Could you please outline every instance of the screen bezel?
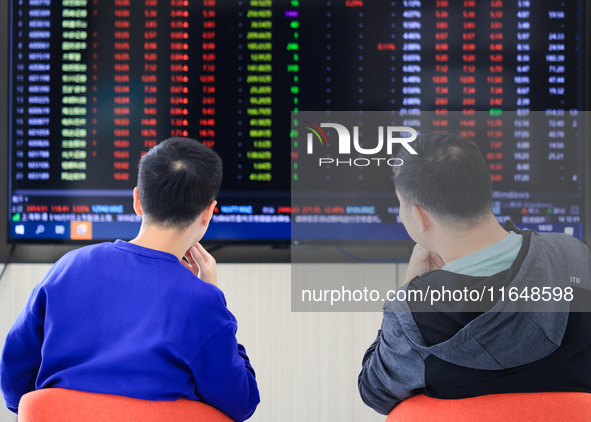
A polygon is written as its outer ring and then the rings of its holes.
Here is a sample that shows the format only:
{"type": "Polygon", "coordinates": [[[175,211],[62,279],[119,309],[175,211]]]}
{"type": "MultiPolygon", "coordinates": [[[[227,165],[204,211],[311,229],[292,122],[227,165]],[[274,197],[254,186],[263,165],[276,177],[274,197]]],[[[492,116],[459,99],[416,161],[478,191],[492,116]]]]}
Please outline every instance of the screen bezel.
{"type": "MultiPolygon", "coordinates": [[[[0,224],[0,262],[6,262],[10,256],[12,262],[54,262],[66,252],[84,245],[100,242],[100,240],[90,241],[80,241],[64,239],[13,239],[9,237],[8,200],[8,188],[4,194],[0,196],[0,219],[5,222],[0,224]]],[[[224,247],[215,254],[219,262],[290,262],[290,240],[280,239],[248,240],[213,240],[203,241],[209,247],[215,249],[224,247]]],[[[8,187],[9,163],[8,153],[9,127],[9,70],[10,62],[0,67],[0,86],[4,87],[7,94],[0,102],[0,126],[5,129],[0,131],[0,151],[4,151],[0,158],[4,170],[0,172],[0,186],[8,187]]],[[[587,47],[591,45],[591,0],[579,0],[584,6],[584,33],[583,48],[585,52],[584,61],[584,90],[587,94],[584,105],[585,110],[591,110],[591,53],[587,47]]],[[[9,28],[10,0],[0,0],[0,22],[0,56],[9,57],[10,39],[9,28]]],[[[588,193],[591,183],[588,179],[591,174],[591,146],[588,141],[591,137],[591,128],[586,124],[585,131],[585,141],[582,146],[584,157],[584,191],[588,193]]],[[[587,194],[584,201],[585,207],[583,219],[583,242],[587,243],[591,237],[591,195],[587,194]]],[[[400,241],[393,242],[397,252],[393,260],[403,260],[409,257],[412,241],[400,241]]],[[[338,243],[321,242],[310,247],[324,248],[339,247],[338,243]]],[[[380,251],[381,245],[377,242],[369,242],[365,251],[380,251]]],[[[344,261],[352,261],[341,254],[344,261]]],[[[312,262],[314,253],[309,257],[312,262]]],[[[340,255],[336,254],[335,259],[340,255]]]]}

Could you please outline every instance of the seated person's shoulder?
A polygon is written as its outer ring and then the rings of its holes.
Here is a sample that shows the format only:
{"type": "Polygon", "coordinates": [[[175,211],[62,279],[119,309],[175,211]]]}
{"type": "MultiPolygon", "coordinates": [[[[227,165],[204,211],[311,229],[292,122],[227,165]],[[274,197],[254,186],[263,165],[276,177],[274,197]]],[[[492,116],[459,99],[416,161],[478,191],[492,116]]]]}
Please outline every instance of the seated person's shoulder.
{"type": "Polygon", "coordinates": [[[90,275],[96,268],[97,263],[103,262],[106,266],[108,262],[102,261],[109,248],[110,243],[101,243],[99,244],[85,246],[69,251],[56,261],[44,277],[43,284],[54,284],[68,278],[61,277],[64,275],[79,272],[88,272],[90,275]]]}
{"type": "Polygon", "coordinates": [[[560,233],[540,233],[539,235],[541,247],[545,255],[565,262],[569,262],[573,265],[578,266],[587,266],[591,265],[591,258],[588,247],[584,243],[572,236],[560,233]]]}
{"type": "Polygon", "coordinates": [[[186,312],[191,314],[198,313],[200,318],[211,319],[218,319],[221,321],[232,322],[236,320],[227,308],[227,302],[224,293],[216,286],[210,283],[204,281],[192,274],[190,270],[181,265],[181,269],[178,269],[180,277],[173,283],[171,287],[174,291],[174,296],[178,297],[178,306],[184,307],[186,312]]]}
{"type": "Polygon", "coordinates": [[[559,244],[564,247],[582,250],[588,250],[587,246],[582,242],[576,238],[570,235],[562,233],[535,233],[543,242],[551,245],[555,245],[559,244]]]}
{"type": "Polygon", "coordinates": [[[187,287],[186,292],[190,299],[208,304],[211,306],[221,306],[226,307],[226,299],[223,292],[219,288],[212,284],[204,281],[196,277],[189,272],[184,281],[187,287]]]}

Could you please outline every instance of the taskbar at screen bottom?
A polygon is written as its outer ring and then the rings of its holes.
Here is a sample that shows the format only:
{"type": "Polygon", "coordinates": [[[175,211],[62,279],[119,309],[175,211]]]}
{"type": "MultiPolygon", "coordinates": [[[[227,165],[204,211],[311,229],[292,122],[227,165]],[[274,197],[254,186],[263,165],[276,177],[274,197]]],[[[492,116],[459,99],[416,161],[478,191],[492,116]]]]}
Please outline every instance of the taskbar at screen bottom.
{"type": "MultiPolygon", "coordinates": [[[[344,242],[350,241],[355,242],[363,241],[367,242],[374,241],[390,241],[411,240],[401,223],[381,223],[347,224],[339,227],[335,224],[311,223],[300,223],[292,224],[292,243],[321,242],[339,241],[344,242]]],[[[583,223],[570,224],[564,223],[515,223],[518,229],[532,230],[541,233],[545,232],[562,233],[572,236],[583,241],[584,233],[583,223]]]]}
{"type": "MultiPolygon", "coordinates": [[[[342,225],[305,223],[218,223],[211,223],[204,240],[215,241],[250,241],[257,242],[274,241],[290,242],[294,244],[310,242],[319,242],[324,243],[353,241],[358,242],[410,240],[401,223],[367,223],[342,225]]],[[[132,239],[137,235],[140,227],[140,222],[96,222],[79,220],[63,222],[10,222],[9,233],[9,241],[29,243],[53,241],[59,242],[78,241],[106,241],[118,239],[132,239]]],[[[540,224],[517,223],[518,228],[532,230],[539,232],[555,232],[568,234],[583,241],[583,224],[546,223],[540,224]]]]}
{"type": "MultiPolygon", "coordinates": [[[[95,222],[82,220],[80,221],[54,222],[10,222],[9,231],[9,240],[15,242],[31,243],[40,242],[66,242],[70,241],[77,242],[107,241],[119,239],[131,239],[136,237],[139,231],[141,222],[95,222]]],[[[251,241],[255,242],[268,241],[290,241],[290,223],[282,223],[248,224],[228,223],[211,223],[203,240],[218,241],[251,241]]]]}

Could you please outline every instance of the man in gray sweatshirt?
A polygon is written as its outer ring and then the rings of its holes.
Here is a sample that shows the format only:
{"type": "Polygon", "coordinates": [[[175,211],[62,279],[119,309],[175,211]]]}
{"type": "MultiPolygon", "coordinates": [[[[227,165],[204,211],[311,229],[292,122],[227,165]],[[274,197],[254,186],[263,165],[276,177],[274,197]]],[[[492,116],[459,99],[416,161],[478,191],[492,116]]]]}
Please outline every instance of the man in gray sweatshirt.
{"type": "Polygon", "coordinates": [[[418,154],[412,155],[402,148],[399,156],[405,163],[396,170],[394,183],[400,204],[400,218],[412,239],[417,243],[411,256],[403,288],[407,300],[386,302],[382,326],[374,342],[366,352],[358,381],[359,391],[364,402],[380,413],[387,414],[403,400],[417,394],[440,398],[463,398],[495,393],[565,391],[591,392],[591,312],[591,257],[585,245],[569,235],[518,230],[509,219],[502,228],[492,213],[491,201],[492,195],[490,174],[478,147],[460,137],[447,132],[420,136],[413,146],[418,154]]]}

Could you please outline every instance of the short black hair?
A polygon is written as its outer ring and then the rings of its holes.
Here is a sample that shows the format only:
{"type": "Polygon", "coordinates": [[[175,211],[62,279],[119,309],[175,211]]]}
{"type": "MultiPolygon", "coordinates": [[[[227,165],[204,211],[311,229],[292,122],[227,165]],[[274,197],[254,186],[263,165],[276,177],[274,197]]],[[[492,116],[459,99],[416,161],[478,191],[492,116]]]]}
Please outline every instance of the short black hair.
{"type": "Polygon", "coordinates": [[[139,163],[138,182],[138,190],[145,221],[168,228],[186,229],[206,208],[216,197],[220,189],[222,178],[222,162],[218,154],[208,147],[197,140],[186,138],[174,137],[161,142],[150,150],[141,159],[139,163]]]}
{"type": "Polygon", "coordinates": [[[411,154],[404,148],[399,149],[398,158],[403,159],[403,164],[395,169],[394,183],[397,191],[409,205],[418,205],[434,215],[442,221],[452,224],[471,225],[481,219],[492,208],[492,187],[489,169],[479,148],[461,136],[445,132],[421,134],[412,145],[417,154],[411,154]]]}

